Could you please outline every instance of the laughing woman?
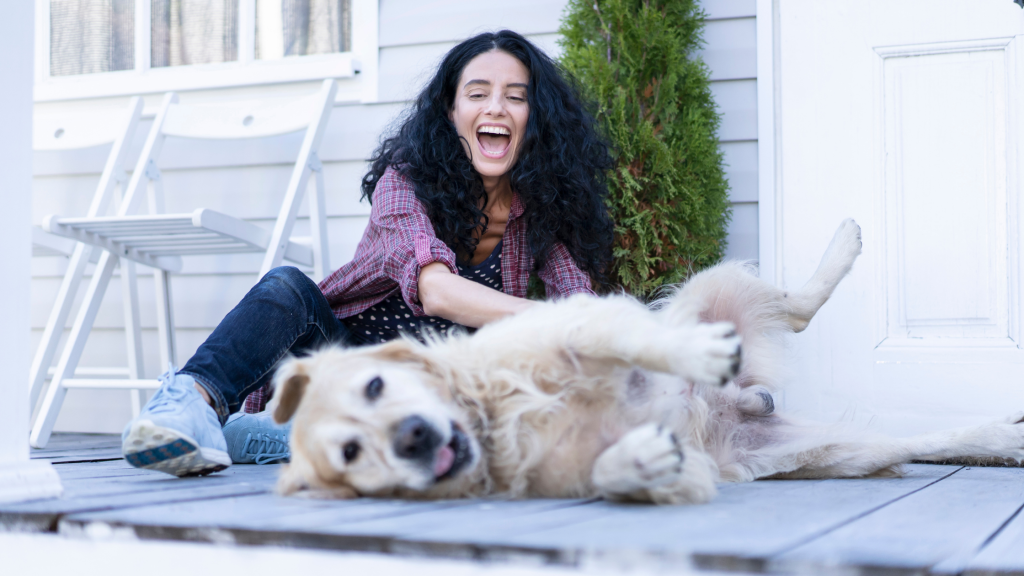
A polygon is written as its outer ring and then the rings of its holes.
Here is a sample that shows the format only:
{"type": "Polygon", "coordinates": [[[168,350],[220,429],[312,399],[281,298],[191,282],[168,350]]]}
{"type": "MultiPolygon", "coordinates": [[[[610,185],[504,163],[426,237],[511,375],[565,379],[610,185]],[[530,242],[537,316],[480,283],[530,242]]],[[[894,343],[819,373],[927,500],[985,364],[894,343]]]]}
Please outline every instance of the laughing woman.
{"type": "Polygon", "coordinates": [[[605,171],[612,165],[607,149],[574,87],[545,54],[516,32],[481,33],[451,49],[395,134],[382,142],[362,183],[363,195],[372,205],[370,220],[353,259],[317,286],[295,268],[281,267],[268,272],[224,319],[180,372],[162,375],[163,386],[123,433],[123,453],[130,464],[182,476],[207,474],[235,463],[266,462],[287,457],[287,427],[276,426],[267,414],[237,414],[248,394],[247,412],[262,410],[273,370],[283,358],[330,344],[353,346],[377,344],[405,334],[414,337],[459,326],[473,329],[526,309],[533,303],[525,298],[531,271],[543,281],[549,298],[591,292],[603,280],[611,258],[612,225],[605,207],[605,171]]]}

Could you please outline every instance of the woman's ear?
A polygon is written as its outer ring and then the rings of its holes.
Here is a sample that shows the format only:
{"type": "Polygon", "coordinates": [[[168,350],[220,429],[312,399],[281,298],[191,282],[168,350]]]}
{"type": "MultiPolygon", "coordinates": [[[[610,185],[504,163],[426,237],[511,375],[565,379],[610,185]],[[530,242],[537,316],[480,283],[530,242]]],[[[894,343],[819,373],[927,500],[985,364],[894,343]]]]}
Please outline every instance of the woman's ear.
{"type": "Polygon", "coordinates": [[[274,421],[279,424],[283,424],[292,418],[305,392],[310,379],[307,373],[307,368],[303,359],[293,358],[288,360],[279,367],[274,376],[273,381],[274,395],[267,410],[272,411],[274,421]]]}

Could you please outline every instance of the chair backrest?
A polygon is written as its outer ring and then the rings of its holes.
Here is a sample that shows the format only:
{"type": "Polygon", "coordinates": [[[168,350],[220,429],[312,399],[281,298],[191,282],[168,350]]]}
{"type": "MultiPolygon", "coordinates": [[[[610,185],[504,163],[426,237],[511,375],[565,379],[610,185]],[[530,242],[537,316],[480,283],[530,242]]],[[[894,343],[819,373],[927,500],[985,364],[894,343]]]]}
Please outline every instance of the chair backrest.
{"type": "Polygon", "coordinates": [[[107,108],[90,111],[86,113],[69,114],[39,113],[33,115],[33,149],[37,151],[63,151],[79,149],[113,143],[125,134],[126,120],[130,123],[135,115],[135,107],[141,105],[141,100],[134,98],[127,111],[123,108],[107,108]]]}
{"type": "Polygon", "coordinates": [[[222,102],[199,105],[172,104],[169,108],[161,130],[164,135],[187,138],[206,139],[236,139],[265,137],[290,133],[304,129],[317,120],[318,112],[317,106],[321,96],[319,92],[298,99],[278,100],[257,100],[222,102]]]}
{"type": "MultiPolygon", "coordinates": [[[[113,197],[114,189],[118,183],[126,181],[125,160],[142,115],[143,103],[141,97],[133,97],[127,107],[95,110],[85,114],[79,113],[74,115],[36,114],[33,119],[33,149],[37,151],[69,151],[108,144],[112,145],[99,181],[85,216],[94,217],[104,213],[113,197]]],[[[40,232],[34,232],[34,254],[40,256],[62,254],[75,243],[46,237],[40,232]]]]}
{"type": "MultiPolygon", "coordinates": [[[[322,170],[317,154],[335,98],[336,82],[327,78],[316,93],[292,100],[251,100],[188,105],[179,104],[176,93],[166,93],[152,126],[118,212],[122,216],[135,214],[142,197],[141,187],[151,181],[158,182],[160,178],[158,160],[166,137],[206,139],[231,139],[260,138],[306,130],[272,234],[270,247],[261,269],[263,273],[280,264],[311,172],[322,170]]],[[[152,196],[156,204],[156,212],[163,212],[163,200],[159,185],[155,186],[152,196]]]]}

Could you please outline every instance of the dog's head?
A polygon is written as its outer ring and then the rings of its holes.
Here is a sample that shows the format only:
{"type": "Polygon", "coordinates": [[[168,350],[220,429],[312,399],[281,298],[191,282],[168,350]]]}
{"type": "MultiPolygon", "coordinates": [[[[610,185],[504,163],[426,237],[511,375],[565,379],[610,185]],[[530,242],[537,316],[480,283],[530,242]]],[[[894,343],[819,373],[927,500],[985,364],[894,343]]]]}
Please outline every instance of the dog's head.
{"type": "Polygon", "coordinates": [[[379,346],[356,349],[327,348],[308,357],[288,359],[275,373],[275,396],[269,408],[279,424],[292,419],[291,460],[279,483],[279,491],[287,494],[309,489],[339,497],[445,494],[468,491],[480,459],[480,447],[465,411],[457,407],[443,379],[419,347],[402,339],[379,346]]]}

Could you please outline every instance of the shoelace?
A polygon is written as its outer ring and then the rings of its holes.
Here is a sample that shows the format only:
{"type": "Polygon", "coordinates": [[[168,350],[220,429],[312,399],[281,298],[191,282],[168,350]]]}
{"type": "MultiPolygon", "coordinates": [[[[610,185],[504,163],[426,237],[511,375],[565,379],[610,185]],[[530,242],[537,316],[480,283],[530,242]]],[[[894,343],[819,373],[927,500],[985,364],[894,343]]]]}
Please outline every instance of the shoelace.
{"type": "Polygon", "coordinates": [[[160,387],[149,403],[149,410],[162,408],[169,403],[176,403],[185,397],[190,391],[188,387],[177,386],[168,384],[173,381],[176,371],[175,367],[171,364],[168,364],[168,370],[157,378],[161,383],[160,387]]]}
{"type": "Polygon", "coordinates": [[[280,437],[264,433],[256,434],[248,433],[245,443],[243,453],[248,456],[253,456],[255,463],[259,465],[268,463],[285,458],[290,457],[287,440],[282,440],[280,437]]]}

